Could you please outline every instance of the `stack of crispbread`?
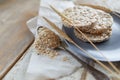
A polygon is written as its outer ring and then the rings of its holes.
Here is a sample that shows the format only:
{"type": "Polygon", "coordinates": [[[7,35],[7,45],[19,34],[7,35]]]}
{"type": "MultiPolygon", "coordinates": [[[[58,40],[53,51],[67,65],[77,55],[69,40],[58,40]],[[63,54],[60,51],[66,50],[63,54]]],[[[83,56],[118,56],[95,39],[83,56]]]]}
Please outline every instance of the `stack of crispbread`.
{"type": "MultiPolygon", "coordinates": [[[[105,40],[108,40],[110,37],[112,32],[112,28],[111,28],[113,23],[113,19],[111,15],[110,14],[105,12],[101,10],[90,8],[92,7],[82,6],[77,6],[69,8],[65,10],[64,10],[63,14],[69,18],[73,23],[71,24],[64,19],[62,19],[64,26],[69,27],[69,28],[73,27],[73,26],[78,28],[81,31],[93,42],[101,42],[105,40]]],[[[80,39],[85,42],[88,42],[88,40],[81,34],[75,29],[74,28],[74,32],[76,36],[80,39]]]]}

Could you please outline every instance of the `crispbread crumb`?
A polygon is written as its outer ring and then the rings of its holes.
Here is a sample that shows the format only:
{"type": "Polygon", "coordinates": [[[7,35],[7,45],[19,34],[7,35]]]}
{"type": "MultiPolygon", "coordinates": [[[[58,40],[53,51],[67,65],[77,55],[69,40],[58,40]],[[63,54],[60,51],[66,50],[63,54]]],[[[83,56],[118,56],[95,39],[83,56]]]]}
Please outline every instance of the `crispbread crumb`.
{"type": "Polygon", "coordinates": [[[53,49],[59,46],[60,44],[60,40],[58,36],[53,32],[47,28],[43,27],[42,27],[38,29],[38,39],[40,39],[36,41],[39,41],[39,45],[43,45],[42,46],[44,45],[45,47],[53,49]]]}
{"type": "Polygon", "coordinates": [[[56,56],[60,54],[55,50],[53,49],[55,48],[59,46],[60,46],[60,40],[58,36],[54,33],[48,29],[44,27],[42,27],[38,29],[38,39],[37,37],[34,43],[35,47],[39,53],[37,54],[42,55],[44,55],[49,57],[52,58],[56,57],[56,56]]]}
{"type": "Polygon", "coordinates": [[[63,56],[63,61],[68,61],[69,59],[66,55],[64,58],[63,56]]]}

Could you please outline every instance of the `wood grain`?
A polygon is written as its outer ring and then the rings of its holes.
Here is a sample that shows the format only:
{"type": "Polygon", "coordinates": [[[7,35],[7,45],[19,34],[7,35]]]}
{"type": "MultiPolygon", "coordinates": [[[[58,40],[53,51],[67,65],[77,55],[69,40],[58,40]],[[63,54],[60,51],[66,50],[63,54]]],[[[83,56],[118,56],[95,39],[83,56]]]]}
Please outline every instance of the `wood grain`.
{"type": "Polygon", "coordinates": [[[32,42],[33,42],[34,38],[32,34],[28,29],[26,25],[26,21],[33,17],[37,15],[37,12],[39,4],[39,0],[4,0],[0,1],[0,80],[6,75],[6,74],[14,65],[20,58],[24,53],[27,48],[29,47],[32,42]]]}

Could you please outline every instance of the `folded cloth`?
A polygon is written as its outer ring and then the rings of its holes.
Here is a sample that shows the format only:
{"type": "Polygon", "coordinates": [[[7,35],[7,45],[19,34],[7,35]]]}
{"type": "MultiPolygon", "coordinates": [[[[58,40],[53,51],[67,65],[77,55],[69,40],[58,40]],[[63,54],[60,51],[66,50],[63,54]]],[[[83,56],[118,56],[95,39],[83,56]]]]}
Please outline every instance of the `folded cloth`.
{"type": "MultiPolygon", "coordinates": [[[[28,66],[28,68],[26,74],[26,80],[41,80],[56,79],[69,75],[74,72],[80,68],[81,64],[80,64],[66,52],[64,51],[60,51],[57,53],[61,54],[57,56],[53,59],[52,59],[49,57],[41,55],[37,55],[38,52],[36,51],[34,47],[33,48],[32,52],[31,50],[31,55],[30,62],[28,66]],[[64,62],[65,57],[66,59],[64,62]]],[[[67,8],[67,7],[71,7],[74,6],[73,2],[71,1],[54,0],[41,0],[41,5],[39,11],[39,16],[37,18],[33,18],[36,19],[32,21],[33,20],[28,21],[27,26],[28,24],[28,27],[35,36],[35,38],[38,36],[36,32],[37,28],[40,26],[45,26],[49,28],[49,25],[44,21],[43,20],[41,17],[41,16],[45,16],[46,17],[52,21],[58,26],[61,28],[62,24],[61,26],[61,20],[59,16],[47,6],[50,4],[54,6],[61,11],[67,8]],[[36,26],[36,22],[34,21],[37,21],[37,25],[36,26]]]]}
{"type": "MultiPolygon", "coordinates": [[[[31,59],[30,58],[30,63],[28,69],[27,68],[27,73],[26,77],[27,75],[27,80],[41,80],[54,79],[58,79],[58,78],[66,76],[77,70],[79,67],[80,66],[78,62],[77,64],[75,60],[69,61],[63,61],[62,59],[66,54],[67,58],[68,56],[65,52],[61,52],[59,53],[63,53],[62,54],[54,59],[50,59],[49,57],[37,55],[38,54],[33,53],[31,59]],[[72,62],[74,61],[75,63],[72,62]]],[[[70,55],[69,58],[70,60],[70,55]]]]}

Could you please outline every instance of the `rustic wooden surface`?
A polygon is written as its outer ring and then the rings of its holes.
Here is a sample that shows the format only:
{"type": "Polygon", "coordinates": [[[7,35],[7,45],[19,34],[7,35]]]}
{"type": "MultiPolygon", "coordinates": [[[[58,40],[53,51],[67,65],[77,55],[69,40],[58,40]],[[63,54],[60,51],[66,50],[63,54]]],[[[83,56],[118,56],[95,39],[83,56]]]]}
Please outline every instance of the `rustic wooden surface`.
{"type": "MultiPolygon", "coordinates": [[[[21,70],[25,65],[27,63],[29,63],[28,60],[30,54],[25,55],[15,66],[11,69],[10,60],[8,59],[12,59],[11,62],[12,64],[19,59],[20,55],[21,57],[27,47],[27,46],[31,45],[30,44],[33,40],[34,39],[32,35],[28,30],[25,24],[26,21],[31,18],[37,15],[37,11],[39,6],[39,0],[0,0],[0,32],[0,56],[4,53],[3,52],[5,53],[4,56],[0,57],[0,71],[2,68],[3,64],[6,64],[1,62],[6,59],[3,58],[6,58],[5,54],[10,54],[7,57],[6,61],[7,63],[7,67],[3,68],[5,73],[9,72],[8,73],[4,78],[3,80],[24,80],[22,76],[21,77],[16,78],[17,75],[19,75],[20,76],[21,70]],[[22,36],[22,39],[20,39],[20,36],[22,36]],[[23,43],[21,42],[22,40],[23,42],[23,43]],[[18,73],[20,73],[19,74],[15,74],[18,73]],[[4,35],[2,34],[5,33],[4,35]],[[13,54],[15,55],[10,55],[13,54]],[[10,68],[11,70],[9,71],[10,68]],[[21,67],[22,64],[22,68],[21,67]],[[13,43],[15,44],[12,44],[13,43]],[[1,64],[2,63],[2,66],[1,64]]],[[[119,67],[119,63],[120,62],[116,63],[116,66],[119,67]]],[[[82,70],[78,70],[78,74],[80,71],[82,70]]],[[[79,73],[78,76],[80,76],[79,73]]],[[[91,79],[92,78],[88,79],[91,80],[91,79]]]]}
{"type": "Polygon", "coordinates": [[[37,12],[39,4],[39,0],[0,0],[0,80],[4,77],[7,73],[14,65],[18,60],[24,53],[27,48],[29,47],[32,42],[33,42],[34,38],[32,34],[28,29],[26,26],[26,21],[33,17],[37,15],[37,12]]]}

